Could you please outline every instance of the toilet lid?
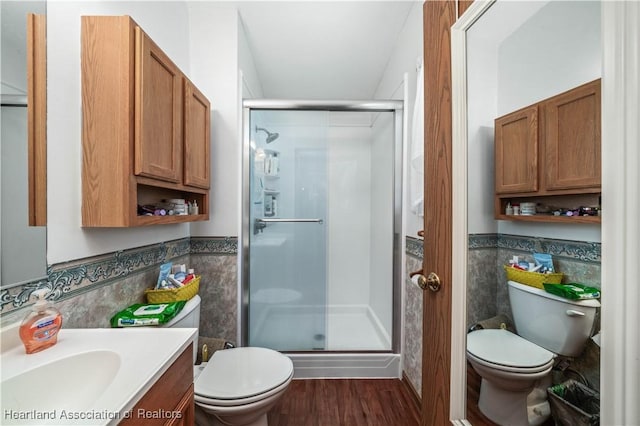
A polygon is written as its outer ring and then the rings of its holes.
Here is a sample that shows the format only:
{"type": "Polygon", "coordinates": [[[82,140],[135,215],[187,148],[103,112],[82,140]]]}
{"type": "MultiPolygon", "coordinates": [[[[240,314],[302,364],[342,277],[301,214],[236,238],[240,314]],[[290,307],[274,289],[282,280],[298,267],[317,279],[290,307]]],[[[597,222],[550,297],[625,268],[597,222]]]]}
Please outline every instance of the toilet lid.
{"type": "Polygon", "coordinates": [[[280,385],[289,379],[293,372],[293,365],[290,359],[276,351],[270,349],[255,347],[243,347],[216,351],[196,380],[195,385],[195,393],[201,396],[212,399],[238,399],[247,398],[264,393],[280,385]]]}
{"type": "Polygon", "coordinates": [[[554,357],[553,353],[517,335],[506,330],[498,329],[481,329],[467,334],[467,351],[476,357],[491,363],[511,367],[521,367],[528,368],[541,366],[549,363],[554,357]]]}

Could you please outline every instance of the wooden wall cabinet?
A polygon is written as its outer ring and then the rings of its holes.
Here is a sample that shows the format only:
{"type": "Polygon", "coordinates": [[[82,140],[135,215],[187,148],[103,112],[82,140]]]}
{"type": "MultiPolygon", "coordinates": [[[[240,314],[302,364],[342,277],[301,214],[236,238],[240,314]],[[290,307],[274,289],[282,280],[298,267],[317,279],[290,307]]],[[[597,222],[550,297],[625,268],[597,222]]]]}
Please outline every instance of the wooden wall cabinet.
{"type": "Polygon", "coordinates": [[[46,15],[28,13],[27,18],[27,105],[28,127],[28,209],[29,213],[28,222],[30,226],[46,226],[47,218],[47,154],[46,131],[46,81],[47,77],[46,70],[46,15]]]}
{"type": "Polygon", "coordinates": [[[82,218],[84,227],[125,227],[209,220],[210,155],[210,103],[170,59],[129,16],[83,16],[82,21],[82,105],[83,117],[82,218]],[[148,216],[138,214],[138,205],[155,204],[174,197],[197,202],[200,211],[198,215],[148,216]]]}
{"type": "Polygon", "coordinates": [[[119,423],[123,426],[191,426],[195,424],[194,388],[193,381],[193,350],[191,344],[167,370],[135,405],[131,411],[130,416],[119,423]]]}
{"type": "Polygon", "coordinates": [[[601,123],[600,116],[601,106],[600,83],[598,79],[496,119],[495,124],[495,215],[497,219],[506,220],[541,221],[561,221],[577,223],[600,223],[600,218],[596,216],[572,217],[546,215],[524,216],[506,216],[505,211],[506,203],[537,202],[552,206],[564,206],[571,207],[596,205],[601,189],[601,123]]]}

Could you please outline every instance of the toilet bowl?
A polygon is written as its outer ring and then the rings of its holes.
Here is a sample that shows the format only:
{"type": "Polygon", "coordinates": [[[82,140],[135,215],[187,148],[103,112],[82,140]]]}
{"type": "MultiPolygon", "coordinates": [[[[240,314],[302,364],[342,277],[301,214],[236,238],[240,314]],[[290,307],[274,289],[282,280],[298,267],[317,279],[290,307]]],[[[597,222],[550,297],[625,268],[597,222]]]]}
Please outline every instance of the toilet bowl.
{"type": "MultiPolygon", "coordinates": [[[[197,426],[267,426],[267,413],[276,402],[282,397],[293,377],[293,363],[289,358],[274,350],[258,347],[241,347],[216,351],[208,362],[194,366],[194,396],[197,426]]],[[[168,323],[165,327],[183,327],[198,328],[200,312],[200,297],[197,295],[188,301],[180,313],[168,323]]],[[[197,334],[194,341],[194,363],[197,355],[197,334]]]]}
{"type": "Polygon", "coordinates": [[[195,379],[196,424],[216,426],[220,425],[239,426],[267,426],[267,412],[280,398],[287,388],[293,376],[293,365],[290,359],[274,350],[256,347],[242,347],[215,352],[211,359],[195,379]]]}
{"type": "Polygon", "coordinates": [[[580,354],[592,330],[596,310],[600,305],[597,300],[568,300],[527,285],[509,281],[508,288],[513,317],[518,335],[503,329],[481,329],[467,333],[467,360],[482,379],[478,407],[485,416],[499,425],[520,426],[536,426],[545,422],[551,414],[546,389],[552,384],[551,373],[557,355],[576,357],[580,354]]]}
{"type": "Polygon", "coordinates": [[[478,407],[483,414],[496,423],[503,425],[538,425],[543,423],[550,414],[550,408],[546,398],[546,389],[550,384],[550,374],[554,364],[555,354],[524,339],[506,330],[499,329],[476,330],[467,335],[467,359],[482,378],[481,389],[478,407]],[[540,399],[530,398],[529,396],[536,387],[544,392],[540,399]]]}

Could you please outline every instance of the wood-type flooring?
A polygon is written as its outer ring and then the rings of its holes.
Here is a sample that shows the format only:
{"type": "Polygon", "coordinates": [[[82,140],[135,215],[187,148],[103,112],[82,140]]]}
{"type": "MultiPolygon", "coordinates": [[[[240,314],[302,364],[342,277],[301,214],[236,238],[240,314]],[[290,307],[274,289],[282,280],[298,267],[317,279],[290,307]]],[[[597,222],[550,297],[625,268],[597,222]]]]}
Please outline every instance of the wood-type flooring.
{"type": "Polygon", "coordinates": [[[403,383],[397,379],[315,379],[313,380],[293,380],[283,397],[268,414],[269,426],[420,426],[420,411],[403,383]]]}
{"type": "MultiPolygon", "coordinates": [[[[270,426],[420,426],[420,410],[412,395],[401,381],[396,379],[315,379],[313,380],[293,380],[285,394],[269,413],[268,418],[270,426]]],[[[477,405],[481,380],[480,376],[468,364],[467,375],[467,419],[473,426],[497,426],[480,412],[477,405]]],[[[544,426],[554,425],[553,420],[549,419],[544,426]]]]}

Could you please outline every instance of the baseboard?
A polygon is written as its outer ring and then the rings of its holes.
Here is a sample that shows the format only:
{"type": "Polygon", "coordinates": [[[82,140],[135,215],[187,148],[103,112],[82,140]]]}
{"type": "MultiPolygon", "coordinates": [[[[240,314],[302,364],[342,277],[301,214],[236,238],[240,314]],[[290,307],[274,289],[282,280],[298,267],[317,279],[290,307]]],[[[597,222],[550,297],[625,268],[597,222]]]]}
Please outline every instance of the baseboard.
{"type": "Polygon", "coordinates": [[[400,355],[391,353],[331,353],[314,352],[310,353],[293,353],[287,354],[294,364],[294,379],[333,378],[393,378],[398,379],[400,375],[400,355]]]}
{"type": "Polygon", "coordinates": [[[402,375],[402,380],[401,380],[405,387],[408,391],[411,396],[413,401],[420,412],[421,412],[421,408],[422,404],[421,402],[421,398],[411,382],[405,372],[403,370],[402,375]]]}

